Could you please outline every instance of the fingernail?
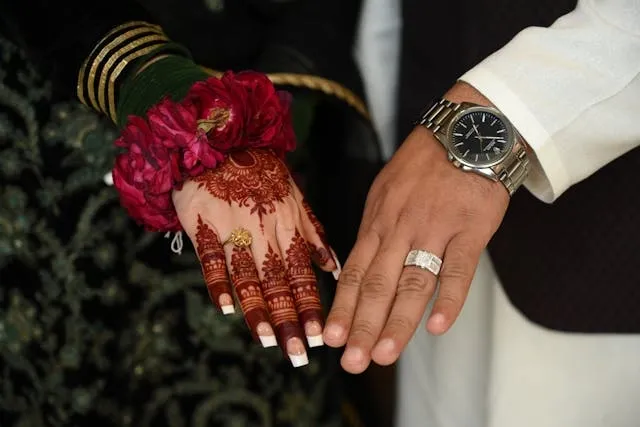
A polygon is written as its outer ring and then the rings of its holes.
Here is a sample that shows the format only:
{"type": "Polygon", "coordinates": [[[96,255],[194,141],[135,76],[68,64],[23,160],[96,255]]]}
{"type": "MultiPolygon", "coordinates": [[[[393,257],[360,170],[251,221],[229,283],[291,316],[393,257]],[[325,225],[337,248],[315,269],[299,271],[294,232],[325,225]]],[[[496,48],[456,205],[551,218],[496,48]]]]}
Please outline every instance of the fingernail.
{"type": "Polygon", "coordinates": [[[340,279],[339,278],[341,273],[341,265],[335,252],[330,248],[331,253],[335,263],[337,267],[336,268],[332,273],[333,276],[336,281],[340,279]]]}
{"type": "Polygon", "coordinates": [[[427,326],[431,331],[436,333],[440,333],[444,330],[445,326],[445,321],[446,321],[445,317],[442,313],[438,313],[433,315],[432,315],[428,321],[427,326]]]}
{"type": "Polygon", "coordinates": [[[220,307],[223,314],[227,315],[235,313],[235,310],[232,297],[228,294],[225,293],[220,295],[219,300],[220,307]]]}
{"type": "Polygon", "coordinates": [[[344,361],[350,364],[361,364],[364,360],[364,353],[360,348],[356,347],[348,347],[345,351],[343,355],[343,361],[344,361]]]}
{"type": "Polygon", "coordinates": [[[256,328],[256,332],[264,348],[268,348],[272,347],[277,346],[277,341],[273,330],[269,324],[265,322],[260,322],[256,328]]]}
{"type": "Polygon", "coordinates": [[[291,338],[287,343],[287,352],[293,366],[296,368],[309,364],[305,347],[302,341],[298,338],[291,338]]]}
{"type": "Polygon", "coordinates": [[[391,338],[386,338],[382,340],[376,345],[376,346],[374,350],[377,354],[377,352],[382,352],[388,354],[393,354],[396,352],[396,348],[395,343],[391,338]]]}
{"type": "Polygon", "coordinates": [[[331,324],[325,330],[325,335],[330,339],[334,340],[338,340],[342,338],[344,333],[344,329],[340,326],[339,325],[331,324]]]}
{"type": "Polygon", "coordinates": [[[308,344],[310,348],[318,347],[324,345],[322,334],[322,327],[319,322],[315,321],[310,321],[305,324],[305,331],[308,344]]]}

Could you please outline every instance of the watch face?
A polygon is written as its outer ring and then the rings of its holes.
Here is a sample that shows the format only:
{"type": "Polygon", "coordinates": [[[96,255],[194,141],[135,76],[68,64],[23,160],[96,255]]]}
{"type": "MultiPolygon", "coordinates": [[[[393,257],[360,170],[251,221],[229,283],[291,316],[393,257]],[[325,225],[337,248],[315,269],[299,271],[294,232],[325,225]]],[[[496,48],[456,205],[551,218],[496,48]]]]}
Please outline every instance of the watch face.
{"type": "Polygon", "coordinates": [[[512,148],[512,138],[510,130],[503,118],[496,114],[482,109],[466,112],[454,122],[451,128],[451,149],[454,156],[463,163],[473,166],[490,166],[500,161],[512,148]]]}

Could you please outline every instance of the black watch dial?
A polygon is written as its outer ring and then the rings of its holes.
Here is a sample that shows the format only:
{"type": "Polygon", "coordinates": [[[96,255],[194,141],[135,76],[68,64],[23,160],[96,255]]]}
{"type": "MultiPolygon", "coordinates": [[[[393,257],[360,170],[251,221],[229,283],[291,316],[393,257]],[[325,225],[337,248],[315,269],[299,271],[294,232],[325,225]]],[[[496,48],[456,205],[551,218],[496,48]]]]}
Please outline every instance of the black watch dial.
{"type": "Polygon", "coordinates": [[[503,119],[490,112],[480,110],[466,113],[457,120],[452,127],[451,148],[457,158],[464,163],[476,166],[489,166],[502,159],[511,148],[509,130],[503,119]]]}

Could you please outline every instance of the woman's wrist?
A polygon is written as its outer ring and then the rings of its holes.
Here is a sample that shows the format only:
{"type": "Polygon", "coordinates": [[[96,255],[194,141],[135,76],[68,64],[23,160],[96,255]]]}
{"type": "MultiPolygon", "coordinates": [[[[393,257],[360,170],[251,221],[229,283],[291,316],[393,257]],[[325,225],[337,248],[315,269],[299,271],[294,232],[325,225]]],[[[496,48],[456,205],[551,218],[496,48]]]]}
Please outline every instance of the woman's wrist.
{"type": "Polygon", "coordinates": [[[158,55],[177,55],[189,57],[189,52],[183,47],[170,41],[159,26],[140,21],[131,21],[118,26],[109,31],[95,46],[84,62],[79,72],[77,86],[77,94],[80,101],[97,112],[108,115],[115,123],[116,117],[116,111],[122,85],[141,65],[158,55]]]}

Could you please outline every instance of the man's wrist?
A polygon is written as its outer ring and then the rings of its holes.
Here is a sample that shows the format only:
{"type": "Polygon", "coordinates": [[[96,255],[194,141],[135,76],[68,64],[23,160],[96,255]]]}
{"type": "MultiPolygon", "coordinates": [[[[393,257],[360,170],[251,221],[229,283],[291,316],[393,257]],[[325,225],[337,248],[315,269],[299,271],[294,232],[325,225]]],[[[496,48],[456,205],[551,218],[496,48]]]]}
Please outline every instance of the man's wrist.
{"type": "Polygon", "coordinates": [[[461,103],[468,102],[489,107],[496,107],[485,96],[472,86],[465,82],[459,81],[449,89],[444,96],[444,98],[455,103],[461,103]]]}
{"type": "Polygon", "coordinates": [[[501,183],[511,196],[527,177],[528,163],[527,146],[510,124],[507,118],[492,104],[490,100],[468,83],[458,81],[440,100],[425,111],[417,123],[432,131],[449,152],[448,158],[456,167],[501,183]],[[472,129],[466,135],[460,130],[451,136],[452,128],[461,130],[460,125],[466,129],[472,129]],[[475,163],[466,156],[470,153],[475,153],[475,163]],[[487,159],[486,164],[479,160],[480,152],[487,159]],[[483,141],[488,139],[492,140],[483,149],[483,141]],[[482,112],[482,123],[479,122],[478,110],[482,112]],[[474,131],[477,141],[470,138],[474,131]],[[490,163],[492,155],[497,159],[490,163]],[[485,116],[490,120],[485,123],[485,116]],[[492,147],[493,151],[486,151],[492,147]],[[509,131],[501,135],[505,130],[509,131]],[[484,133],[488,132],[492,137],[484,133]]]}
{"type": "MultiPolygon", "coordinates": [[[[473,86],[463,81],[459,81],[448,90],[444,96],[444,98],[455,103],[462,103],[466,102],[488,107],[497,108],[494,104],[473,86]]],[[[528,156],[532,156],[534,155],[530,147],[522,137],[518,133],[518,140],[524,146],[528,156]]]]}

